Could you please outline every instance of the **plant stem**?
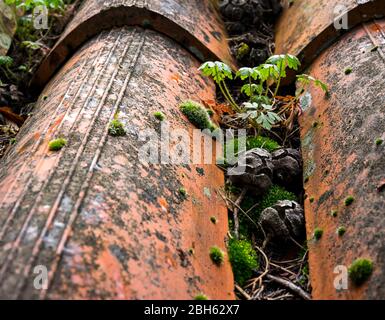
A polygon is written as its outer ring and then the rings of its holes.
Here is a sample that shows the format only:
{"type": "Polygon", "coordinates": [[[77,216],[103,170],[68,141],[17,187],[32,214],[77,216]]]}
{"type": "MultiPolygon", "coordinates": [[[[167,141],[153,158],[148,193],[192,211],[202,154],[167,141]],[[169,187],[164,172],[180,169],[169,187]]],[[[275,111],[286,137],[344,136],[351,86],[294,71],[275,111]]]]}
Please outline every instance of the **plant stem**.
{"type": "Polygon", "coordinates": [[[250,95],[250,99],[253,100],[253,95],[252,84],[251,77],[249,74],[249,81],[250,95]]]}
{"type": "Polygon", "coordinates": [[[281,78],[283,63],[285,62],[281,62],[279,73],[279,77],[276,87],[274,94],[275,97],[278,94],[279,86],[280,88],[281,78]]]}
{"type": "Polygon", "coordinates": [[[240,112],[241,111],[240,108],[233,99],[224,81],[218,83],[221,90],[225,97],[230,103],[232,105],[236,112],[240,112]]]}
{"type": "Polygon", "coordinates": [[[266,98],[268,96],[269,88],[269,82],[268,84],[270,77],[270,75],[271,73],[269,68],[269,73],[268,77],[266,81],[266,86],[267,86],[265,94],[266,98]]]}
{"type": "Polygon", "coordinates": [[[225,82],[223,81],[222,81],[223,83],[223,87],[228,95],[228,96],[233,104],[237,111],[238,112],[240,112],[240,108],[234,100],[233,97],[232,97],[230,92],[227,87],[225,82]]]}

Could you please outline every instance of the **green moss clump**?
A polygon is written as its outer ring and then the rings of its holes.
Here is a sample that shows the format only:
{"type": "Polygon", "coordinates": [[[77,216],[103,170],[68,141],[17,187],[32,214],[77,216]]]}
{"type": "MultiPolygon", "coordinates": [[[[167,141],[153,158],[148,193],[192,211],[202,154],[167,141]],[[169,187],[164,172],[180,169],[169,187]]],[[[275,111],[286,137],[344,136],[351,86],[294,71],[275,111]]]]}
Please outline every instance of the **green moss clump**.
{"type": "Polygon", "coordinates": [[[166,117],[163,112],[159,111],[153,113],[154,117],[160,121],[164,121],[166,118],[166,117]]]}
{"type": "Polygon", "coordinates": [[[310,203],[314,203],[315,199],[314,197],[310,197],[309,199],[310,203]]]}
{"type": "Polygon", "coordinates": [[[294,201],[299,201],[294,193],[288,191],[282,187],[277,185],[273,185],[262,199],[256,209],[256,214],[259,216],[261,212],[267,208],[274,206],[279,201],[287,200],[294,201]]]}
{"type": "Polygon", "coordinates": [[[360,258],[360,259],[355,260],[351,265],[348,270],[349,276],[353,283],[357,285],[361,285],[362,284],[369,278],[373,271],[373,263],[371,260],[365,259],[360,258]]]}
{"type": "Polygon", "coordinates": [[[250,47],[246,43],[242,42],[238,48],[236,53],[236,57],[238,60],[242,60],[244,57],[248,55],[250,51],[250,47]]]}
{"type": "Polygon", "coordinates": [[[323,230],[320,228],[316,228],[314,231],[314,232],[313,236],[316,241],[317,239],[317,241],[321,239],[323,235],[323,230]]]}
{"type": "Polygon", "coordinates": [[[188,251],[191,256],[192,256],[196,253],[195,252],[194,248],[190,248],[188,251]]]}
{"type": "Polygon", "coordinates": [[[198,128],[202,130],[207,129],[211,129],[209,130],[213,131],[217,128],[216,127],[211,121],[208,113],[206,109],[200,104],[196,102],[189,100],[181,104],[180,109],[183,114],[188,118],[190,122],[198,128]]]}
{"type": "Polygon", "coordinates": [[[355,200],[356,199],[352,196],[348,196],[345,200],[345,206],[350,206],[355,200]]]}
{"type": "Polygon", "coordinates": [[[179,191],[178,189],[180,195],[184,198],[187,198],[187,192],[185,188],[181,187],[180,189],[179,187],[179,191]]]}
{"type": "Polygon", "coordinates": [[[55,139],[49,142],[49,150],[52,151],[58,151],[62,149],[63,147],[67,145],[67,140],[62,138],[57,138],[59,139],[55,139]]]}
{"type": "Polygon", "coordinates": [[[338,214],[338,211],[336,210],[332,210],[330,214],[331,214],[332,217],[336,218],[338,214]]]}
{"type": "Polygon", "coordinates": [[[346,232],[346,228],[342,226],[338,228],[337,231],[338,236],[342,237],[346,232]]]}
{"type": "Polygon", "coordinates": [[[210,252],[209,254],[212,261],[218,266],[219,266],[223,263],[225,255],[225,254],[221,249],[216,246],[214,246],[210,248],[210,252]]]}
{"type": "Polygon", "coordinates": [[[376,146],[379,146],[383,144],[384,140],[380,138],[375,141],[376,146]]]}
{"type": "Polygon", "coordinates": [[[217,224],[217,222],[218,222],[216,217],[214,216],[212,216],[211,215],[210,220],[213,224],[217,224]]]}
{"type": "Polygon", "coordinates": [[[108,131],[111,136],[122,136],[126,135],[126,130],[125,132],[124,126],[122,122],[116,119],[115,119],[110,122],[110,123],[108,131]]]}
{"type": "Polygon", "coordinates": [[[231,262],[235,280],[242,287],[248,279],[249,280],[252,276],[253,270],[258,269],[259,265],[258,261],[258,257],[250,242],[245,240],[238,240],[232,239],[229,243],[228,249],[230,262],[231,262]]]}
{"type": "Polygon", "coordinates": [[[344,72],[346,74],[344,75],[348,75],[351,74],[353,70],[351,69],[353,68],[348,67],[350,68],[346,68],[344,72]]]}
{"type": "Polygon", "coordinates": [[[207,296],[205,294],[201,293],[197,295],[194,297],[194,300],[209,300],[207,296]]]}
{"type": "MultiPolygon", "coordinates": [[[[270,152],[277,150],[280,146],[277,142],[269,138],[261,136],[256,137],[254,136],[250,136],[246,138],[246,150],[249,150],[257,148],[261,148],[266,150],[270,152]]],[[[226,150],[234,150],[234,154],[237,155],[239,151],[239,139],[232,139],[226,143],[224,150],[225,152],[225,158],[226,156],[226,150]]]]}

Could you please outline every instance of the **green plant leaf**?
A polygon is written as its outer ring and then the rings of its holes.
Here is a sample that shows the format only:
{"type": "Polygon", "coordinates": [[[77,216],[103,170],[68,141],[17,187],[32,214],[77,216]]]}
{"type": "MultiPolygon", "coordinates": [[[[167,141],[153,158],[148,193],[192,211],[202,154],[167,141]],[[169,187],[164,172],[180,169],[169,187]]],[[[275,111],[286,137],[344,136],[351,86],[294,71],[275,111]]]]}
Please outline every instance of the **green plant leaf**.
{"type": "Polygon", "coordinates": [[[260,77],[262,81],[266,81],[270,78],[271,78],[275,79],[279,77],[280,72],[278,66],[277,66],[273,64],[263,64],[258,67],[258,68],[260,75],[260,77]]]}
{"type": "Polygon", "coordinates": [[[315,86],[320,87],[327,95],[328,91],[328,86],[323,82],[309,75],[305,74],[300,74],[302,75],[297,75],[297,81],[302,84],[303,88],[307,87],[308,86],[313,82],[315,86]]]}
{"type": "Polygon", "coordinates": [[[206,76],[212,77],[215,82],[219,83],[227,78],[229,79],[233,79],[233,75],[230,67],[224,63],[219,61],[211,62],[213,61],[209,61],[202,64],[199,68],[199,70],[206,76]]]}
{"type": "Polygon", "coordinates": [[[280,55],[275,55],[267,59],[266,63],[276,65],[281,70],[285,70],[287,66],[288,67],[294,70],[298,70],[301,64],[299,60],[296,56],[288,54],[284,54],[280,55]]]}
{"type": "Polygon", "coordinates": [[[258,80],[256,79],[260,78],[260,73],[258,69],[259,68],[253,68],[246,67],[239,69],[240,70],[236,73],[236,77],[238,77],[242,79],[240,80],[245,80],[249,78],[250,77],[255,80],[258,80]]]}
{"type": "Polygon", "coordinates": [[[252,84],[246,84],[241,88],[241,92],[246,94],[249,97],[253,96],[256,92],[257,93],[260,95],[261,95],[263,91],[263,87],[262,85],[252,84]]]}

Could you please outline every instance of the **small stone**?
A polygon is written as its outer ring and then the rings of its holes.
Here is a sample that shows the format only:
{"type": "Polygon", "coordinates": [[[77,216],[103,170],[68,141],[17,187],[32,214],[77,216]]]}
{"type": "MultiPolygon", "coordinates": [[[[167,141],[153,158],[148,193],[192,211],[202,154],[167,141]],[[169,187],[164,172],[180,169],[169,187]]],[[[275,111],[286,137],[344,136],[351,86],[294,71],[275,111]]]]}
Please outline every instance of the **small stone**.
{"type": "Polygon", "coordinates": [[[302,233],[304,229],[304,213],[303,209],[301,205],[294,201],[284,200],[286,201],[280,201],[272,207],[266,209],[261,213],[260,222],[265,232],[269,238],[274,239],[285,240],[290,237],[299,237],[302,233]]]}
{"type": "Polygon", "coordinates": [[[255,148],[243,153],[239,158],[238,166],[229,168],[227,172],[229,179],[233,184],[249,188],[249,190],[254,191],[258,195],[264,194],[272,185],[273,171],[273,166],[270,153],[263,149],[255,148]]]}
{"type": "Polygon", "coordinates": [[[280,149],[272,153],[272,161],[274,168],[274,182],[281,185],[285,186],[289,186],[295,184],[301,180],[302,169],[302,164],[301,155],[299,151],[295,149],[288,148],[286,149],[280,149]]]}

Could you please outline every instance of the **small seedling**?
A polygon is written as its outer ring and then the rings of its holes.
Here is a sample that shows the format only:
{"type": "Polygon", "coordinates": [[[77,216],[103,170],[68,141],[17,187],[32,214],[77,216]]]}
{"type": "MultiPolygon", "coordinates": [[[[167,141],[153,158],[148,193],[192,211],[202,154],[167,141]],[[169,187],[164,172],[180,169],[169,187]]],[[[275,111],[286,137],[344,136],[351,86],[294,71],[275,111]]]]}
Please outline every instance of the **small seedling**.
{"type": "Polygon", "coordinates": [[[313,122],[312,126],[313,128],[317,128],[319,125],[319,123],[317,122],[313,122]]]}
{"type": "Polygon", "coordinates": [[[58,151],[62,149],[63,147],[67,145],[67,140],[62,138],[58,138],[58,139],[51,140],[49,143],[49,150],[52,151],[58,151]]]}
{"type": "Polygon", "coordinates": [[[12,66],[14,61],[13,60],[11,57],[7,56],[0,56],[0,66],[2,66],[6,68],[8,68],[12,66]]]}
{"type": "Polygon", "coordinates": [[[338,215],[338,211],[336,210],[332,210],[331,212],[331,216],[334,218],[336,218],[338,215]]]}
{"type": "Polygon", "coordinates": [[[213,224],[217,224],[217,218],[214,216],[212,216],[211,215],[210,220],[213,224]]]}
{"type": "Polygon", "coordinates": [[[15,79],[17,78],[13,72],[12,72],[11,68],[14,62],[13,58],[12,58],[8,56],[0,56],[0,69],[8,79],[12,79],[11,78],[15,79]]]}
{"type": "Polygon", "coordinates": [[[383,144],[384,140],[380,138],[378,140],[377,138],[375,142],[376,146],[379,146],[383,144]]]}
{"type": "Polygon", "coordinates": [[[209,61],[204,63],[199,69],[205,76],[209,76],[216,82],[224,97],[230,105],[235,113],[234,117],[238,121],[247,121],[251,126],[255,128],[258,136],[259,136],[262,130],[269,131],[280,123],[284,122],[286,127],[291,128],[294,126],[294,117],[288,117],[289,114],[301,113],[298,102],[304,93],[306,88],[312,83],[319,87],[327,93],[329,88],[321,81],[305,74],[296,76],[301,89],[297,95],[289,102],[283,106],[279,103],[278,94],[282,80],[287,76],[287,70],[290,69],[295,71],[299,69],[300,63],[298,58],[289,54],[273,55],[267,59],[265,63],[255,67],[246,67],[240,68],[234,76],[244,82],[241,91],[250,99],[241,105],[238,105],[228,89],[225,81],[234,79],[231,68],[222,62],[218,61],[209,61]]]}
{"type": "Polygon", "coordinates": [[[196,253],[195,252],[194,248],[190,248],[188,251],[191,256],[192,256],[196,253]]]}
{"type": "Polygon", "coordinates": [[[216,246],[214,246],[210,248],[210,252],[209,254],[212,261],[218,266],[220,266],[224,261],[225,254],[221,249],[216,246]]]}
{"type": "Polygon", "coordinates": [[[314,203],[315,199],[314,197],[310,197],[309,199],[310,203],[314,203]]]}
{"type": "Polygon", "coordinates": [[[323,235],[323,230],[320,228],[316,228],[314,231],[314,232],[313,236],[316,241],[317,239],[317,241],[321,239],[323,235]]]}
{"type": "Polygon", "coordinates": [[[201,293],[197,295],[194,297],[194,300],[209,300],[209,299],[205,294],[201,293]]]}
{"type": "Polygon", "coordinates": [[[166,117],[163,112],[159,111],[153,113],[154,117],[160,121],[164,121],[166,117]]]}
{"type": "Polygon", "coordinates": [[[14,145],[17,141],[16,138],[11,138],[9,141],[10,145],[14,145]]]}
{"type": "Polygon", "coordinates": [[[352,72],[353,71],[352,68],[348,67],[350,68],[346,68],[344,72],[345,74],[346,75],[350,75],[352,72]]]}
{"type": "Polygon", "coordinates": [[[352,196],[348,196],[345,200],[345,206],[350,206],[355,200],[356,199],[352,196]]]}
{"type": "Polygon", "coordinates": [[[20,9],[31,10],[39,6],[44,6],[47,8],[53,9],[60,10],[64,8],[67,1],[61,0],[10,0],[6,0],[5,3],[9,5],[15,5],[16,8],[20,9]]]}
{"type": "Polygon", "coordinates": [[[110,122],[110,123],[108,131],[111,136],[122,136],[126,135],[126,130],[125,132],[124,126],[122,122],[116,119],[115,119],[110,122]]]}
{"type": "Polygon", "coordinates": [[[352,282],[358,286],[362,284],[369,278],[373,271],[373,263],[371,260],[365,259],[360,258],[360,259],[355,260],[351,265],[348,270],[349,276],[352,281],[352,282]]]}
{"type": "Polygon", "coordinates": [[[17,69],[22,72],[27,72],[28,71],[28,67],[25,65],[20,65],[17,69]]]}
{"type": "Polygon", "coordinates": [[[342,226],[338,228],[337,231],[338,236],[342,237],[346,232],[346,228],[342,226]]]}

